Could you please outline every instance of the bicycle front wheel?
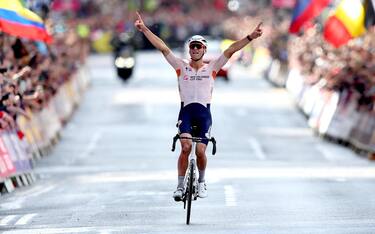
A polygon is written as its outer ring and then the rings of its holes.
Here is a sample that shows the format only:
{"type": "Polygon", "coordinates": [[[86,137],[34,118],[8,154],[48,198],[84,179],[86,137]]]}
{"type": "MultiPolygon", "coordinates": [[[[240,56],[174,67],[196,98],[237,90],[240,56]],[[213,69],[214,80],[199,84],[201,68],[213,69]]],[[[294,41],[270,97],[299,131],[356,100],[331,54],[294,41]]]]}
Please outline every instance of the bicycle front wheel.
{"type": "Polygon", "coordinates": [[[193,189],[193,182],[194,170],[194,166],[191,164],[189,168],[190,168],[189,175],[188,187],[187,198],[187,212],[186,223],[188,226],[190,222],[191,210],[192,201],[193,189]]]}

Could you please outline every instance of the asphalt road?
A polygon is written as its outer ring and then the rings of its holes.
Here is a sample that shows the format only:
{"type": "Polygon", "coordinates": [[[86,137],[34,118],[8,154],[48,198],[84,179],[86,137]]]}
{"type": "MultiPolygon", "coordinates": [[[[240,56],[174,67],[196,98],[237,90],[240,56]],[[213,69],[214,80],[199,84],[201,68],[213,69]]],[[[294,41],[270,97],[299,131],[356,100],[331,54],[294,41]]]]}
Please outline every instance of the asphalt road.
{"type": "Polygon", "coordinates": [[[207,173],[208,197],[193,203],[191,225],[185,225],[185,213],[182,204],[173,201],[172,193],[176,186],[176,165],[178,152],[170,152],[172,138],[176,132],[175,124],[179,108],[179,99],[175,74],[160,54],[152,52],[138,54],[135,76],[125,85],[115,77],[110,56],[94,56],[89,59],[90,75],[92,84],[80,107],[62,133],[62,140],[48,157],[38,161],[35,172],[39,178],[34,185],[20,189],[13,193],[0,197],[0,230],[5,234],[64,233],[248,233],[330,233],[375,233],[375,164],[340,146],[329,143],[315,136],[308,127],[304,118],[296,109],[291,98],[284,90],[274,88],[261,78],[252,76],[247,68],[235,66],[231,72],[232,80],[228,83],[217,79],[212,105],[213,123],[212,135],[218,140],[218,154],[209,158],[207,173]]]}

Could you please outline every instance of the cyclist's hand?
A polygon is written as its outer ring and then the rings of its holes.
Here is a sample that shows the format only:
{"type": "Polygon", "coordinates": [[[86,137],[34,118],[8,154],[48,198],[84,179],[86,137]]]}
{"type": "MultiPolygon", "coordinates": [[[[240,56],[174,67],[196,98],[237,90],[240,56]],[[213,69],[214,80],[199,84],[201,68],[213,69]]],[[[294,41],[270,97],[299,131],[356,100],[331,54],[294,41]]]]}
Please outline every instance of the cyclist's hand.
{"type": "Polygon", "coordinates": [[[250,35],[249,35],[251,39],[255,39],[261,36],[263,32],[262,27],[261,29],[262,23],[261,21],[250,35]]]}
{"type": "Polygon", "coordinates": [[[144,32],[144,30],[146,26],[145,26],[140,14],[139,14],[137,10],[136,15],[137,13],[137,19],[134,24],[137,29],[142,32],[144,32]]]}

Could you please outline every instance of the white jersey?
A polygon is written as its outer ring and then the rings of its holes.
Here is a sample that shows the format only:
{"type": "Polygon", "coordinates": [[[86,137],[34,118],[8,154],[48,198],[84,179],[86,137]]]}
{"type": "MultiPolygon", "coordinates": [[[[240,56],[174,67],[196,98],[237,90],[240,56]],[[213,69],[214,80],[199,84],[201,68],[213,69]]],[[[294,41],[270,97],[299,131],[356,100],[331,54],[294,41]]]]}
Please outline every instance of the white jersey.
{"type": "Polygon", "coordinates": [[[166,59],[169,63],[176,71],[178,79],[178,84],[181,101],[185,106],[191,103],[199,103],[205,106],[211,103],[213,87],[214,87],[214,80],[216,79],[216,75],[219,71],[221,67],[225,65],[228,60],[223,54],[218,58],[209,62],[208,64],[204,64],[201,68],[197,70],[191,67],[188,61],[178,58],[171,52],[166,56],[166,59]]]}

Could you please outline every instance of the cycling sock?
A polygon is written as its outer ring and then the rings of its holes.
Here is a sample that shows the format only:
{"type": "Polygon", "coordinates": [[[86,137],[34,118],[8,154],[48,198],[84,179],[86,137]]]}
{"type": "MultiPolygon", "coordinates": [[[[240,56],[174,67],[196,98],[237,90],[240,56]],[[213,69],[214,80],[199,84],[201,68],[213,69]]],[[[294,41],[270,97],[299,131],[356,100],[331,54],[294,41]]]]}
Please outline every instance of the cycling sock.
{"type": "Polygon", "coordinates": [[[178,176],[178,184],[177,188],[183,188],[184,176],[178,176]]]}
{"type": "Polygon", "coordinates": [[[199,172],[199,176],[198,181],[199,183],[204,182],[205,182],[205,170],[198,170],[199,172]]]}

